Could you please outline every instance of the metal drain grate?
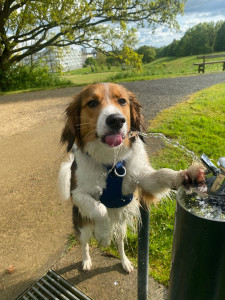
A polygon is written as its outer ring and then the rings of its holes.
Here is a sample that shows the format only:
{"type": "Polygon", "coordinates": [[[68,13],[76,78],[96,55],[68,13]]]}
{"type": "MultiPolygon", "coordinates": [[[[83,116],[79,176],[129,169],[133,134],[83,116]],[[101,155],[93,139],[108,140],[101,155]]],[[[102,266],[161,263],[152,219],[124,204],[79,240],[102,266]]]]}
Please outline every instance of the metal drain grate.
{"type": "Polygon", "coordinates": [[[80,291],[80,290],[73,286],[67,281],[59,275],[53,270],[49,270],[44,276],[29,288],[15,300],[49,300],[92,300],[80,291]]]}

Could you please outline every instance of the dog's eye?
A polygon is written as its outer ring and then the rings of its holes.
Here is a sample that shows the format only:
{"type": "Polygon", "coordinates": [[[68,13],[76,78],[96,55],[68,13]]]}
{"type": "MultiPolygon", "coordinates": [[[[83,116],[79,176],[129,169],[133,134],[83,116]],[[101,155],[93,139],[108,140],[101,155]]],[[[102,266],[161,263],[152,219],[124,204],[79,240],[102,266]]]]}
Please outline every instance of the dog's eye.
{"type": "Polygon", "coordinates": [[[99,101],[97,100],[90,100],[87,104],[90,108],[94,108],[98,106],[99,105],[99,101]]]}
{"type": "Polygon", "coordinates": [[[122,106],[123,106],[127,103],[126,100],[127,99],[121,98],[119,100],[118,98],[118,103],[122,106]]]}

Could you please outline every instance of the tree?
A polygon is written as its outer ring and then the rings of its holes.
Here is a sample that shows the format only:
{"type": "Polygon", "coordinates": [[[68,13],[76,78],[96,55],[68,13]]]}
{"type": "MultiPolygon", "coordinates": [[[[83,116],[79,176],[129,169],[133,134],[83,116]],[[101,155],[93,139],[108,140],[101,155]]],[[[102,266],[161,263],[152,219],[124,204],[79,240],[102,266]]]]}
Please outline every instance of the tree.
{"type": "Polygon", "coordinates": [[[218,30],[215,43],[215,51],[224,51],[225,49],[225,22],[224,22],[219,26],[218,30]]]}
{"type": "Polygon", "coordinates": [[[98,52],[96,56],[96,60],[99,66],[100,65],[104,65],[106,62],[106,55],[100,52],[98,52]]]}
{"type": "Polygon", "coordinates": [[[187,0],[157,0],[153,1],[145,0],[47,0],[0,0],[0,75],[4,77],[4,73],[14,64],[19,62],[24,58],[40,51],[49,46],[62,47],[72,45],[81,45],[84,47],[90,47],[102,52],[109,50],[121,50],[128,45],[131,49],[136,43],[135,29],[128,26],[128,22],[143,27],[147,24],[153,28],[158,24],[162,24],[172,27],[177,27],[176,14],[183,12],[184,4],[187,0]]]}
{"type": "Polygon", "coordinates": [[[131,47],[125,46],[122,50],[119,56],[118,56],[122,62],[124,62],[125,65],[135,67],[139,70],[141,69],[142,63],[142,55],[139,55],[130,48],[131,47]]]}
{"type": "Polygon", "coordinates": [[[215,24],[213,23],[208,23],[204,22],[206,23],[200,23],[195,26],[191,28],[189,34],[191,38],[190,41],[191,51],[190,55],[193,54],[197,54],[212,53],[214,48],[215,38],[215,31],[214,33],[215,24]]]}
{"type": "Polygon", "coordinates": [[[221,25],[221,22],[216,23],[212,22],[204,23],[200,23],[187,30],[182,38],[178,41],[175,40],[170,44],[162,49],[161,50],[161,55],[168,56],[185,56],[197,54],[202,54],[211,53],[214,51],[214,47],[218,29],[221,25]]]}
{"type": "Polygon", "coordinates": [[[87,59],[86,57],[85,64],[90,66],[93,65],[91,66],[96,66],[97,64],[96,58],[95,60],[93,57],[88,57],[87,59]]]}
{"type": "Polygon", "coordinates": [[[164,53],[163,51],[164,56],[177,56],[177,48],[179,44],[179,40],[178,42],[175,38],[172,43],[165,47],[164,48],[164,53]]]}
{"type": "Polygon", "coordinates": [[[112,53],[111,51],[110,55],[107,55],[106,58],[106,64],[114,66],[121,64],[122,62],[118,56],[118,53],[112,53]]]}
{"type": "Polygon", "coordinates": [[[143,55],[142,61],[144,62],[142,63],[149,63],[153,61],[154,59],[155,61],[156,56],[156,52],[153,47],[152,47],[145,45],[140,47],[139,47],[137,51],[138,54],[143,55]]]}

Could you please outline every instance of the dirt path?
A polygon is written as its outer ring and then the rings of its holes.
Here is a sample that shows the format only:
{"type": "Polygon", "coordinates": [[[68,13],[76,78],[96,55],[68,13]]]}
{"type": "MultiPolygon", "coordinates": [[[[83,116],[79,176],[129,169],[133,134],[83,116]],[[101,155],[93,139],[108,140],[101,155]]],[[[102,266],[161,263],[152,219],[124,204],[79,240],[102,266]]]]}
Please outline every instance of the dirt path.
{"type": "MultiPolygon", "coordinates": [[[[71,203],[61,203],[57,194],[56,185],[57,174],[63,155],[59,145],[59,137],[63,124],[60,120],[66,104],[71,101],[71,97],[59,97],[28,101],[27,98],[30,94],[13,95],[10,102],[0,104],[0,118],[1,122],[0,135],[0,151],[1,155],[0,182],[1,197],[0,208],[1,221],[0,232],[0,268],[1,276],[0,299],[12,299],[34,280],[34,276],[38,277],[45,272],[60,255],[67,241],[67,235],[72,232],[70,219],[71,209],[71,203]],[[24,101],[18,101],[18,97],[24,97],[24,101]],[[8,274],[5,270],[13,270],[12,274],[8,274]]],[[[72,94],[76,93],[73,88],[72,94]]]]}
{"type": "MultiPolygon", "coordinates": [[[[44,91],[4,96],[0,96],[0,152],[1,156],[0,179],[0,189],[1,193],[0,206],[0,218],[1,222],[0,231],[0,300],[12,300],[32,282],[46,271],[60,256],[67,241],[67,235],[72,232],[71,213],[71,206],[69,202],[61,203],[57,194],[56,185],[56,180],[59,167],[64,155],[59,145],[60,134],[63,125],[62,114],[66,106],[71,100],[73,95],[77,93],[81,88],[68,88],[51,91],[44,91]]],[[[155,116],[157,112],[183,99],[187,95],[195,91],[219,82],[224,82],[224,74],[214,74],[214,76],[202,76],[185,78],[129,83],[123,84],[139,96],[144,104],[144,115],[149,119],[155,116]]]]}

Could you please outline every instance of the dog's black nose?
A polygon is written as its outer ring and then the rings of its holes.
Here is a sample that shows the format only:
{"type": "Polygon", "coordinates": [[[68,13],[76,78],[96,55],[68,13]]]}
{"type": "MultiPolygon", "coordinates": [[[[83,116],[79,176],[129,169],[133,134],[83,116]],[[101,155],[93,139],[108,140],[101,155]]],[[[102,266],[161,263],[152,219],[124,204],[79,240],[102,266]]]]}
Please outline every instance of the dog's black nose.
{"type": "Polygon", "coordinates": [[[112,129],[113,129],[117,130],[122,128],[123,124],[127,121],[125,119],[121,114],[117,113],[118,114],[113,114],[109,115],[106,119],[106,125],[112,129]]]}

